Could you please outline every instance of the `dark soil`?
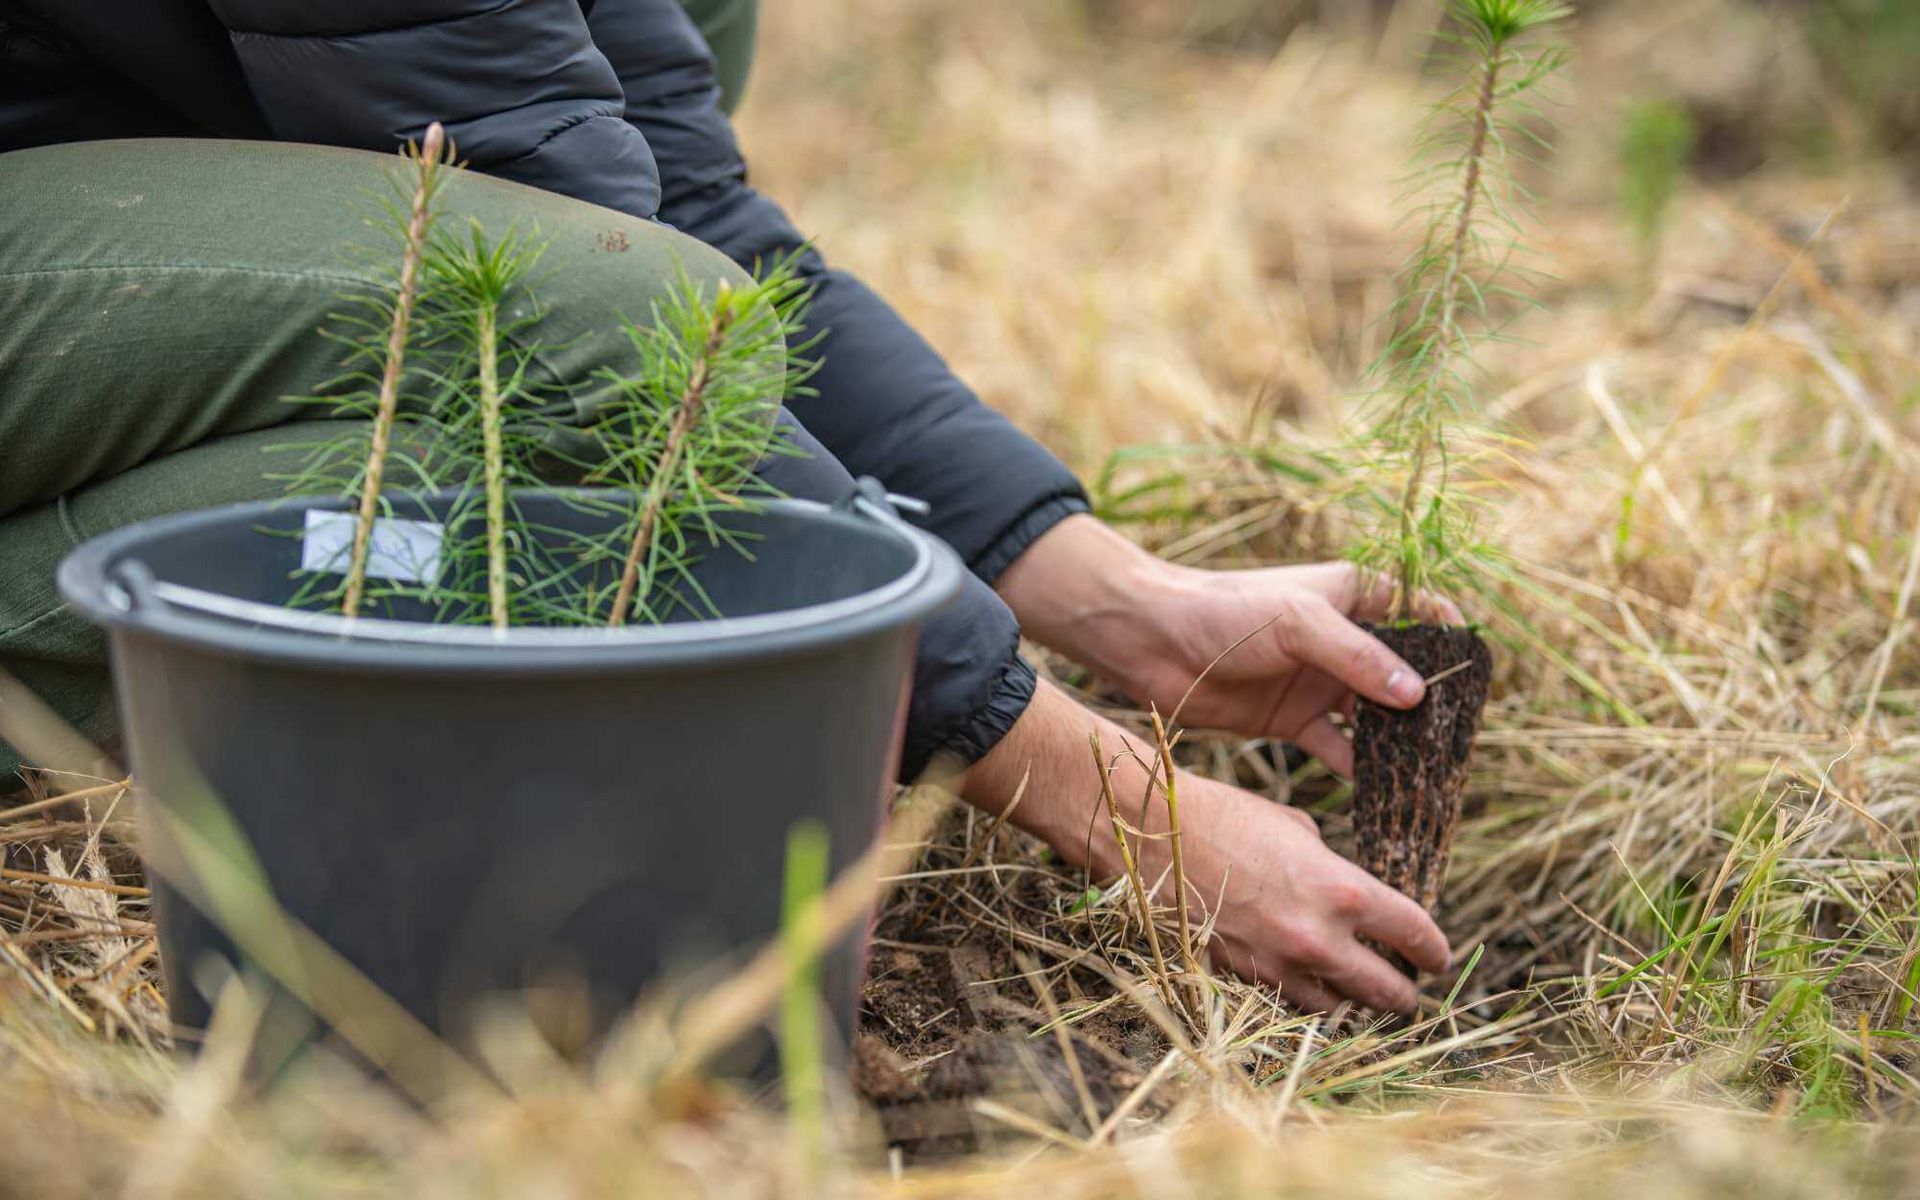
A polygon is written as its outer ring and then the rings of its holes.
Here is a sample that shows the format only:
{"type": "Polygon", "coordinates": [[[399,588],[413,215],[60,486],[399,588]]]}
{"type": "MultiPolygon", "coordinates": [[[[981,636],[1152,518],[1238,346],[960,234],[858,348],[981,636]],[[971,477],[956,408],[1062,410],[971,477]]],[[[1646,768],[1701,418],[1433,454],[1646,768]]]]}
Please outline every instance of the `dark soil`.
{"type": "MultiPolygon", "coordinates": [[[[986,931],[936,922],[916,930],[911,913],[897,908],[882,917],[870,957],[851,1063],[853,1085],[877,1110],[885,1140],[916,1159],[975,1152],[1016,1136],[1009,1125],[979,1116],[972,1103],[984,1098],[1083,1137],[1090,1133],[1067,1054],[1052,1031],[1036,1034],[1048,1021],[1040,998],[1032,994],[1007,944],[986,931]]],[[[1112,1112],[1140,1082],[1168,1045],[1150,1021],[1125,1010],[1107,1009],[1068,1026],[1071,1051],[1097,1115],[1112,1112]]],[[[1049,976],[1056,1005],[1071,1011],[1087,1002],[1071,974],[1049,976]]]]}
{"type": "Polygon", "coordinates": [[[1489,692],[1493,660],[1484,641],[1471,629],[1427,624],[1374,627],[1370,630],[1431,683],[1424,700],[1411,711],[1392,710],[1363,699],[1355,706],[1353,819],[1358,863],[1432,912],[1439,898],[1466,782],[1469,757],[1489,692]]]}

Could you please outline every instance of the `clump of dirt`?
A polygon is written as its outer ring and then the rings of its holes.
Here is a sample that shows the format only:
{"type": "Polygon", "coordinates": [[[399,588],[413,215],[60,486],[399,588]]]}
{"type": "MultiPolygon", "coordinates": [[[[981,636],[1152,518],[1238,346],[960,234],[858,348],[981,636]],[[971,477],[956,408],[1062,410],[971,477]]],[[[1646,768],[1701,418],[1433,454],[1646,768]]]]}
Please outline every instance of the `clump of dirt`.
{"type": "MultiPolygon", "coordinates": [[[[1095,1114],[1111,1113],[1145,1078],[1145,1066],[1166,1052],[1166,1040],[1145,1016],[1115,1007],[1080,1015],[1087,1002],[1070,969],[1057,966],[1045,976],[1059,1010],[1068,1014],[1065,1048],[1011,947],[982,930],[946,925],[918,929],[918,942],[900,937],[915,927],[915,912],[896,907],[883,918],[875,937],[851,1060],[853,1084],[877,1111],[886,1140],[917,1159],[975,1152],[1013,1134],[1010,1125],[981,1116],[972,1102],[983,1099],[1083,1137],[1092,1133],[1081,1097],[1082,1086],[1095,1114]]],[[[1140,1113],[1150,1117],[1159,1107],[1149,1102],[1140,1113]]]]}
{"type": "Polygon", "coordinates": [[[909,1060],[931,1058],[949,1050],[967,1026],[966,1015],[960,1011],[958,990],[944,952],[886,946],[876,946],[869,958],[869,972],[861,991],[860,1030],[909,1060]]]}
{"type": "Polygon", "coordinates": [[[1358,863],[1432,912],[1440,896],[1466,783],[1468,762],[1490,689],[1493,659],[1484,641],[1472,629],[1426,624],[1375,627],[1371,630],[1429,682],[1426,698],[1411,710],[1394,710],[1363,699],[1356,703],[1353,813],[1358,863]]]}

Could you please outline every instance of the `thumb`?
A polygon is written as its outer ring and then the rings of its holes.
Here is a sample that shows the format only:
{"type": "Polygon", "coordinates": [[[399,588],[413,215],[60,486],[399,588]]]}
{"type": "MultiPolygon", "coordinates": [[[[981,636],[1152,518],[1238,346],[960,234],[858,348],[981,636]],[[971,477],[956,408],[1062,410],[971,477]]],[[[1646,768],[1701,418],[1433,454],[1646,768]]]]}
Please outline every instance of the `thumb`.
{"type": "Polygon", "coordinates": [[[1425,696],[1424,681],[1406,662],[1322,598],[1309,595],[1299,606],[1297,623],[1287,631],[1293,656],[1315,667],[1373,701],[1394,708],[1411,708],[1425,696]]]}

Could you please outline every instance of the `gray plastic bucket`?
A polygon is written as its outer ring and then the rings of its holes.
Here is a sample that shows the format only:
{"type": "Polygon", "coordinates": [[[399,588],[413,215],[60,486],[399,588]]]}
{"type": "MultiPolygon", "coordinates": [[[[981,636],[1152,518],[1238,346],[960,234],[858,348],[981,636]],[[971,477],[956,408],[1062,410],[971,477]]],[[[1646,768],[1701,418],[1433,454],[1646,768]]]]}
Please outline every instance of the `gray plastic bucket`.
{"type": "MultiPolygon", "coordinates": [[[[823,823],[837,868],[871,844],[897,764],[916,639],[923,620],[955,594],[963,571],[950,549],[898,520],[875,484],[868,481],[841,505],[782,499],[726,522],[749,541],[753,561],[717,545],[693,569],[722,618],[620,628],[487,629],[287,610],[297,584],[305,512],[343,507],[323,500],[247,504],[144,521],[89,541],[61,564],[59,588],[72,605],[108,631],[123,732],[146,810],[144,837],[210,796],[243,832],[279,906],[435,1031],[462,1046],[481,1001],[567,981],[589,996],[595,1033],[651,985],[761,941],[778,930],[786,839],[797,820],[823,823]]],[[[208,1021],[206,956],[253,966],[187,897],[206,890],[171,853],[154,895],[174,1020],[190,1030],[208,1021]]],[[[579,534],[598,519],[556,493],[523,493],[515,498],[530,526],[579,534]]],[[[850,1011],[855,956],[843,952],[826,973],[831,1004],[850,1011]]],[[[435,519],[448,511],[446,496],[394,504],[395,517],[435,519]]]]}

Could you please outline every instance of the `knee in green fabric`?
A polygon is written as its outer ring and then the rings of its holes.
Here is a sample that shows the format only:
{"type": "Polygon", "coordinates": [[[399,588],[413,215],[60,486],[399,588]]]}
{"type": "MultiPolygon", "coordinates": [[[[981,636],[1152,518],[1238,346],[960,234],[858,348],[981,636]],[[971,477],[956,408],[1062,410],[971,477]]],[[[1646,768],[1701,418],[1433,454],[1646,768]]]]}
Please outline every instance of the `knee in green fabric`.
{"type": "MultiPolygon", "coordinates": [[[[367,223],[398,169],[394,156],[315,146],[230,141],[136,140],[51,146],[0,154],[0,186],[11,202],[0,207],[0,309],[17,318],[0,323],[0,444],[9,448],[0,484],[0,517],[201,443],[317,414],[286,399],[318,391],[341,370],[341,347],[317,333],[346,293],[369,285],[368,254],[387,251],[367,223]]],[[[741,281],[742,273],[720,253],[655,222],[495,178],[461,172],[443,191],[442,229],[476,222],[496,240],[513,229],[546,242],[537,294],[543,309],[539,370],[550,382],[576,387],[572,418],[584,424],[596,404],[589,384],[599,369],[629,366],[633,350],[619,327],[622,315],[641,321],[682,272],[701,281],[741,281]]]]}
{"type": "MultiPolygon", "coordinates": [[[[15,676],[54,710],[55,714],[97,742],[112,734],[112,701],[104,635],[61,603],[54,584],[57,563],[75,546],[99,533],[142,519],[177,512],[282,495],[286,485],[275,477],[295,470],[312,442],[328,431],[312,423],[227,437],[158,459],[61,499],[0,518],[0,669],[15,676]]],[[[0,739],[0,792],[19,765],[19,755],[0,739]]]]}

